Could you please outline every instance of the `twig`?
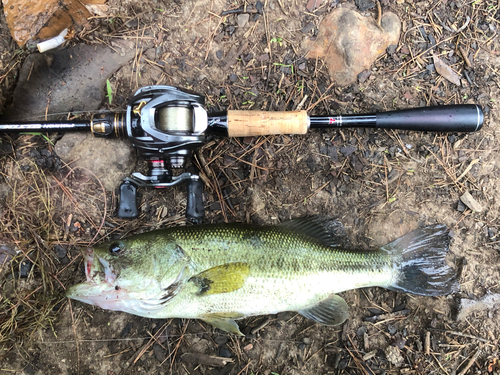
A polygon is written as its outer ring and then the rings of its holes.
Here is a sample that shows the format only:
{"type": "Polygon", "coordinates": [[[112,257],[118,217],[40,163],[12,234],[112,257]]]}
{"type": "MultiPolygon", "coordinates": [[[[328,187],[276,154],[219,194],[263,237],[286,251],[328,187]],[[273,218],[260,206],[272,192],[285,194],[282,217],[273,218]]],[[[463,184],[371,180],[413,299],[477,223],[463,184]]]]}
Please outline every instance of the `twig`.
{"type": "Polygon", "coordinates": [[[441,333],[449,334],[462,337],[473,339],[486,343],[490,343],[490,341],[477,336],[466,334],[460,332],[454,331],[450,331],[432,328],[429,328],[430,331],[443,332],[441,333]]]}
{"type": "Polygon", "coordinates": [[[481,353],[481,349],[483,348],[479,347],[474,355],[469,361],[465,367],[458,375],[464,375],[468,373],[468,371],[478,358],[481,353]]]}
{"type": "Polygon", "coordinates": [[[431,354],[430,353],[430,332],[428,331],[427,330],[424,342],[424,353],[427,355],[431,354]]]}
{"type": "Polygon", "coordinates": [[[381,25],[382,13],[381,5],[379,0],[376,1],[378,15],[377,20],[377,25],[380,30],[384,31],[381,25]]]}

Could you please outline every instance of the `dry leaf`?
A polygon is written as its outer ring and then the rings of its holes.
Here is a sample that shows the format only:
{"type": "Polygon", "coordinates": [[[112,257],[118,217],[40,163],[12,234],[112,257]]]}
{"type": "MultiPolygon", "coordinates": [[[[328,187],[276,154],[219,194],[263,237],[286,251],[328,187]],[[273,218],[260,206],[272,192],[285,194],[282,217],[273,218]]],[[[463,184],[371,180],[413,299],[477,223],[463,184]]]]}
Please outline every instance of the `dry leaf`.
{"type": "Polygon", "coordinates": [[[458,86],[460,86],[461,82],[460,80],[460,76],[452,70],[449,66],[445,64],[442,60],[435,56],[433,56],[434,62],[435,67],[437,72],[446,79],[451,82],[458,86]]]}

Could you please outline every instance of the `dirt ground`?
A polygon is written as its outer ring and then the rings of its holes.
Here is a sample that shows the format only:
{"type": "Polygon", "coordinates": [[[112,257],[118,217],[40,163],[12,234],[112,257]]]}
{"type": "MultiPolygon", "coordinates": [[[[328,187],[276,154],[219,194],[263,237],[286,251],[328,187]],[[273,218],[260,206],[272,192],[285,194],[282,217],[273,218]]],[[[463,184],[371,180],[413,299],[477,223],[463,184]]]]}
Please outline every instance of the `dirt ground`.
{"type": "MultiPolygon", "coordinates": [[[[77,34],[76,43],[110,45],[124,40],[136,44],[136,57],[109,78],[114,92],[112,105],[104,108],[122,109],[135,89],[146,85],[161,84],[186,88],[205,95],[209,112],[230,109],[294,110],[301,103],[312,114],[363,113],[438,104],[477,103],[486,111],[483,130],[470,134],[440,134],[366,129],[311,131],[305,136],[273,136],[254,138],[210,139],[193,160],[209,184],[205,186],[206,222],[245,222],[271,224],[315,214],[338,218],[344,225],[354,247],[366,249],[379,247],[424,224],[444,223],[450,228],[452,258],[460,272],[461,291],[448,297],[417,297],[374,287],[341,293],[350,306],[350,319],[340,327],[323,327],[291,312],[245,319],[239,322],[245,338],[226,334],[196,320],[153,320],[104,310],[65,299],[64,289],[85,279],[79,247],[103,240],[184,223],[185,189],[141,190],[141,217],[130,222],[115,218],[115,192],[104,190],[98,179],[71,168],[71,160],[60,160],[53,148],[61,136],[50,136],[50,142],[41,136],[2,137],[0,199],[2,263],[10,259],[7,253],[18,254],[0,273],[0,373],[11,374],[307,374],[499,374],[500,303],[499,228],[500,196],[499,115],[500,89],[500,4],[496,0],[456,1],[382,1],[382,12],[393,11],[403,20],[399,46],[374,62],[369,78],[344,88],[332,85],[324,62],[305,58],[300,44],[314,37],[324,16],[339,6],[365,6],[367,2],[326,1],[311,14],[302,0],[263,0],[263,14],[251,13],[247,21],[236,12],[220,18],[221,11],[244,7],[246,2],[214,0],[161,1],[109,0],[107,17],[93,17],[88,28],[77,34]],[[437,75],[430,53],[438,55],[464,77],[460,88],[437,75]],[[468,191],[482,207],[481,213],[469,210],[458,198],[468,191]]],[[[0,20],[0,112],[9,105],[22,62],[28,53],[14,45],[2,16],[0,20]]],[[[377,9],[362,12],[376,19],[377,9]]]]}

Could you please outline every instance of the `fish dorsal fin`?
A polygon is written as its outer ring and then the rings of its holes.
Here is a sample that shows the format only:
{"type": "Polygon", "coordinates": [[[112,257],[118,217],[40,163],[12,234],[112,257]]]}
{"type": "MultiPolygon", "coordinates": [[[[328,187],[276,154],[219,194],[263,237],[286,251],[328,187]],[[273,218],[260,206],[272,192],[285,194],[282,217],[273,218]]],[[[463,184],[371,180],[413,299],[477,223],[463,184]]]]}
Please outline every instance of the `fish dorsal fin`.
{"type": "Polygon", "coordinates": [[[218,328],[224,331],[232,333],[237,335],[244,336],[241,332],[237,324],[234,319],[238,319],[243,317],[243,315],[238,313],[234,313],[228,312],[230,313],[216,313],[206,314],[201,317],[200,318],[204,321],[210,324],[216,328],[218,328]]]}
{"type": "Polygon", "coordinates": [[[327,246],[334,247],[340,246],[344,241],[343,236],[345,236],[344,232],[344,228],[341,222],[337,220],[325,218],[321,218],[317,216],[295,219],[279,224],[278,227],[287,229],[287,230],[314,238],[321,243],[327,246]]]}
{"type": "Polygon", "coordinates": [[[243,286],[250,272],[250,267],[247,263],[241,262],[234,262],[225,264],[208,269],[190,278],[189,281],[195,283],[199,288],[198,295],[206,295],[224,293],[235,291],[243,286]]]}
{"type": "Polygon", "coordinates": [[[332,326],[342,324],[348,317],[348,305],[344,299],[337,295],[331,295],[331,296],[315,305],[307,309],[297,311],[302,315],[307,318],[315,321],[323,325],[332,326]]]}

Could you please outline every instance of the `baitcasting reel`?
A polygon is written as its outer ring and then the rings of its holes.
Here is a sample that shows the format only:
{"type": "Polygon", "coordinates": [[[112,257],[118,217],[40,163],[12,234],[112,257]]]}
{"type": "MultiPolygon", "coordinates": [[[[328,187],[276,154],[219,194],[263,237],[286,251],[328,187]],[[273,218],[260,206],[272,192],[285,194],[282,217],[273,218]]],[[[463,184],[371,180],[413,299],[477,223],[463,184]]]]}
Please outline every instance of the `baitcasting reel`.
{"type": "Polygon", "coordinates": [[[135,172],[120,185],[119,203],[117,215],[121,218],[134,218],[138,216],[137,199],[137,187],[144,187],[165,188],[183,183],[187,183],[187,198],[186,217],[195,222],[200,222],[204,216],[203,193],[203,184],[198,175],[185,172],[179,175],[174,175],[173,170],[185,168],[192,155],[193,151],[205,143],[205,132],[208,122],[207,113],[203,107],[204,103],[204,97],[167,86],[150,86],[139,89],[131,99],[125,115],[121,114],[115,114],[112,119],[107,115],[102,119],[91,119],[91,130],[95,135],[110,136],[113,131],[117,137],[127,137],[131,139],[133,145],[137,150],[138,155],[146,160],[149,168],[147,175],[135,172]]]}

